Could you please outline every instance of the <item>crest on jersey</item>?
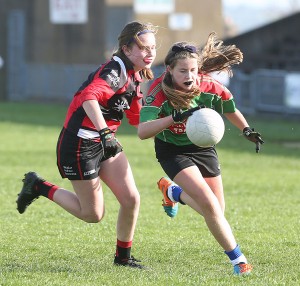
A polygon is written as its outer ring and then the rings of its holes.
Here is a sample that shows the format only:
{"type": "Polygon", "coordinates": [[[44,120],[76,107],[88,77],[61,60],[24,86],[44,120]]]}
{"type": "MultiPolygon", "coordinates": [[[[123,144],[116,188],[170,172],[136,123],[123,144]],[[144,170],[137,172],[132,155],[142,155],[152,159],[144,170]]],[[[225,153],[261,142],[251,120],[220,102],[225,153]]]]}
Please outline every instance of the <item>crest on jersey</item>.
{"type": "Polygon", "coordinates": [[[155,100],[155,97],[152,95],[150,95],[146,97],[145,100],[146,104],[149,105],[155,100]]]}
{"type": "Polygon", "coordinates": [[[125,112],[123,111],[129,109],[128,101],[126,99],[118,98],[116,102],[115,101],[114,106],[112,106],[113,109],[119,112],[125,112]]]}

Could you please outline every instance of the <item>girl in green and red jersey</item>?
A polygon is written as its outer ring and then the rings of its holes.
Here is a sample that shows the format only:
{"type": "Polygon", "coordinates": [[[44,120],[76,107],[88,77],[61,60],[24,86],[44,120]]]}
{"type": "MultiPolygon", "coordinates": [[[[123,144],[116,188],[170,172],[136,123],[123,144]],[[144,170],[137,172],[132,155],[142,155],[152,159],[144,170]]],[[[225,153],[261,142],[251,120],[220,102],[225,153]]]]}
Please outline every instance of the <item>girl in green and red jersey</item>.
{"type": "Polygon", "coordinates": [[[228,256],[234,268],[234,273],[238,275],[250,273],[252,269],[236,241],[229,224],[224,215],[225,203],[219,162],[215,147],[202,148],[195,145],[188,139],[185,130],[186,119],[196,110],[203,107],[214,109],[218,112],[225,115],[229,121],[242,131],[245,137],[256,144],[258,152],[260,144],[264,143],[259,133],[250,128],[242,113],[236,109],[233,97],[229,90],[220,83],[212,78],[208,73],[215,71],[228,71],[231,75],[231,65],[241,63],[243,58],[241,51],[233,45],[226,46],[212,33],[209,37],[206,45],[201,52],[193,45],[186,42],[177,43],[172,46],[165,59],[166,72],[160,77],[154,81],[149,90],[146,102],[141,111],[138,134],[141,139],[155,137],[155,146],[156,156],[163,169],[168,176],[160,179],[158,185],[164,196],[163,205],[168,215],[172,217],[176,215],[178,207],[178,202],[188,205],[203,216],[210,231],[228,256]]]}

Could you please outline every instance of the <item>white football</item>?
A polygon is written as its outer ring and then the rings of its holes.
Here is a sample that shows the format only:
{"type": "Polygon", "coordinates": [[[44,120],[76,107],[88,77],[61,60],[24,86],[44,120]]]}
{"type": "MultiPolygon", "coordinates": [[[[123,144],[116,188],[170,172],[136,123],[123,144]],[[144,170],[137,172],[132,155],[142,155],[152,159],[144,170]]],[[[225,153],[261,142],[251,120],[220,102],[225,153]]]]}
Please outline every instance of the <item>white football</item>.
{"type": "Polygon", "coordinates": [[[186,126],[186,133],[191,142],[196,145],[200,147],[209,147],[215,145],[220,142],[224,134],[225,128],[224,122],[220,114],[212,109],[208,108],[203,108],[196,111],[187,119],[186,126]]]}

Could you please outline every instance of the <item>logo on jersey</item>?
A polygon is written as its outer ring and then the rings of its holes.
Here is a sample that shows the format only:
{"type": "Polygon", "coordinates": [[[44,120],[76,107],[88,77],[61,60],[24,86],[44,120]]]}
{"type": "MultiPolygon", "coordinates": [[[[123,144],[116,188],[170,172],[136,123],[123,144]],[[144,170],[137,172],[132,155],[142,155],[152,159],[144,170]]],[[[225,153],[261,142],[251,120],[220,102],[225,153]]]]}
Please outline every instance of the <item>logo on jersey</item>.
{"type": "Polygon", "coordinates": [[[114,106],[112,107],[115,111],[116,110],[120,112],[124,112],[122,111],[129,109],[129,106],[127,100],[118,99],[114,104],[114,106]]]}
{"type": "Polygon", "coordinates": [[[111,70],[111,71],[108,75],[107,73],[107,78],[109,79],[111,83],[114,87],[118,87],[118,86],[120,82],[120,77],[119,77],[117,72],[115,70],[111,70]]]}
{"type": "Polygon", "coordinates": [[[176,134],[182,134],[186,133],[186,127],[185,123],[177,123],[179,124],[175,124],[171,125],[168,129],[173,133],[176,134]]]}
{"type": "Polygon", "coordinates": [[[151,95],[150,95],[146,97],[145,100],[146,104],[149,105],[155,100],[155,97],[151,95]]]}

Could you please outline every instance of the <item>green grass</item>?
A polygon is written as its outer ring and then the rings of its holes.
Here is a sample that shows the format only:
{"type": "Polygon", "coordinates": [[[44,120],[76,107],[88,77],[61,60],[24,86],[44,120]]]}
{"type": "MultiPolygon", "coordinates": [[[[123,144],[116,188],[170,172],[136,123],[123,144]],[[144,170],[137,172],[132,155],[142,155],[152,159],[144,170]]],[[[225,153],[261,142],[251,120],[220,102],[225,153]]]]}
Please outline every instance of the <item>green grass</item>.
{"type": "Polygon", "coordinates": [[[152,270],[144,271],[112,266],[116,240],[115,227],[118,205],[116,200],[108,188],[103,188],[106,206],[106,216],[101,224],[87,224],[76,219],[45,198],[40,198],[22,215],[17,213],[15,201],[22,184],[21,179],[27,170],[34,170],[50,180],[66,188],[70,188],[70,183],[60,178],[56,165],[55,149],[57,137],[64,119],[66,107],[55,105],[39,105],[15,103],[0,103],[0,221],[0,285],[156,285],[300,285],[299,252],[300,198],[299,194],[300,156],[300,125],[298,121],[262,120],[249,118],[250,123],[263,134],[266,143],[259,154],[254,153],[255,146],[240,135],[238,130],[226,122],[226,134],[217,148],[221,163],[226,199],[226,215],[238,241],[249,260],[254,266],[254,272],[248,277],[234,277],[229,262],[209,232],[202,218],[189,208],[181,206],[177,218],[169,219],[164,213],[161,206],[161,196],[156,187],[156,181],[164,174],[155,159],[152,140],[140,141],[135,134],[135,129],[127,125],[125,120],[118,137],[122,143],[133,169],[137,185],[141,194],[141,208],[133,246],[133,255],[141,259],[152,270]]]}

